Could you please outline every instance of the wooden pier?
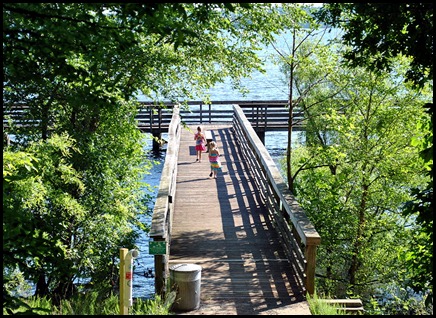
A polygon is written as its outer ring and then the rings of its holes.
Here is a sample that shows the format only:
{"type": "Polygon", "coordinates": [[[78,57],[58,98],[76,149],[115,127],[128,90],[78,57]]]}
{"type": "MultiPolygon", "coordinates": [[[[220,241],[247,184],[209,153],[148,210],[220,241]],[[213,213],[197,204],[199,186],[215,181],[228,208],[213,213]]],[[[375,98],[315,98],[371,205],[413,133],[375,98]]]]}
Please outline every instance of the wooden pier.
{"type": "Polygon", "coordinates": [[[288,188],[274,162],[241,107],[233,105],[232,122],[200,124],[217,143],[221,153],[222,170],[216,179],[209,177],[210,171],[207,153],[203,153],[202,162],[196,162],[194,134],[199,123],[183,127],[178,109],[174,109],[168,131],[168,145],[159,188],[153,212],[150,234],[150,250],[155,257],[155,284],[157,293],[163,295],[174,287],[170,277],[171,267],[180,264],[201,265],[201,291],[193,290],[187,296],[180,295],[182,302],[193,295],[201,295],[200,306],[191,307],[187,314],[263,314],[268,315],[283,314],[294,315],[311,314],[305,298],[307,294],[313,295],[315,283],[316,250],[320,242],[320,236],[288,188]]]}
{"type": "Polygon", "coordinates": [[[209,177],[210,169],[207,153],[203,153],[201,163],[197,163],[193,137],[197,126],[182,130],[178,156],[177,193],[174,203],[174,212],[172,224],[169,265],[189,263],[201,265],[201,303],[199,309],[186,314],[245,314],[249,315],[268,314],[310,314],[302,286],[292,269],[280,243],[280,239],[257,192],[250,170],[236,145],[232,125],[203,125],[204,129],[210,131],[221,152],[222,171],[216,179],[209,177]]]}

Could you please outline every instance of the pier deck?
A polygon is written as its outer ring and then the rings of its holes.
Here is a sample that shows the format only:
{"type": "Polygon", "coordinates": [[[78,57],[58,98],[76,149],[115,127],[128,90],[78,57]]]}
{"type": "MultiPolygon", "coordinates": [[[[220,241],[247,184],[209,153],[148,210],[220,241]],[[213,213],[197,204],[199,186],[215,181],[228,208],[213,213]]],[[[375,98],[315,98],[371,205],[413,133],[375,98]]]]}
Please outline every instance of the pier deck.
{"type": "Polygon", "coordinates": [[[222,171],[216,179],[209,177],[210,169],[207,153],[202,153],[202,163],[195,162],[196,158],[193,136],[197,126],[190,126],[191,132],[183,128],[178,157],[177,192],[175,200],[169,266],[186,263],[201,265],[201,301],[199,309],[177,314],[200,315],[311,315],[310,311],[304,294],[281,247],[278,235],[269,219],[266,209],[261,201],[256,187],[252,180],[250,171],[240,154],[230,125],[203,125],[203,130],[209,130],[217,144],[221,154],[222,171]]]}

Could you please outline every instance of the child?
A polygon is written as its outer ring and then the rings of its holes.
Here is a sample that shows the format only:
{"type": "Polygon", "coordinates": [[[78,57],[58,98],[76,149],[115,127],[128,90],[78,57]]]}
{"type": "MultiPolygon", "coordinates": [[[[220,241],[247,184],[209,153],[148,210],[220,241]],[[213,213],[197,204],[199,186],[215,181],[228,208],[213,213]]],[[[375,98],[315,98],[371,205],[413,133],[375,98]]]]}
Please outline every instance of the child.
{"type": "Polygon", "coordinates": [[[217,177],[217,173],[220,169],[221,171],[221,163],[219,158],[220,154],[216,144],[215,141],[211,141],[210,143],[209,160],[211,167],[211,171],[209,175],[209,177],[212,177],[212,174],[216,180],[217,177]]]}
{"type": "Polygon", "coordinates": [[[201,156],[203,151],[206,151],[205,143],[206,143],[205,135],[202,132],[202,130],[200,126],[197,127],[197,132],[194,137],[194,139],[196,142],[196,147],[195,145],[196,153],[197,157],[196,162],[201,162],[201,156]]]}

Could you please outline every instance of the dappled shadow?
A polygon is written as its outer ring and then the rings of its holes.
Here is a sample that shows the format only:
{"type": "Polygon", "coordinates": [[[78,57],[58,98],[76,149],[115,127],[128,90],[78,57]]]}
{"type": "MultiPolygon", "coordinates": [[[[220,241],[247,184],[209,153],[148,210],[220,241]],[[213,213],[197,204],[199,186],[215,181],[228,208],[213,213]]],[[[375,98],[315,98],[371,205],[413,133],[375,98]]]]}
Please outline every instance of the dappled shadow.
{"type": "MultiPolygon", "coordinates": [[[[190,222],[192,228],[185,227],[171,243],[171,262],[190,260],[208,267],[203,274],[202,288],[215,291],[228,304],[232,302],[237,314],[254,315],[270,310],[293,304],[304,300],[304,289],[300,286],[281,246],[279,236],[272,223],[254,181],[250,170],[240,152],[230,128],[221,128],[212,130],[222,153],[223,171],[213,180],[203,186],[204,179],[184,170],[183,177],[179,177],[178,186],[183,187],[183,183],[193,184],[199,181],[205,193],[213,190],[217,196],[218,207],[211,207],[206,198],[193,196],[183,198],[177,197],[181,204],[196,209],[196,217],[189,210],[175,211],[180,215],[174,222],[190,222]],[[201,229],[201,222],[208,223],[201,229]],[[203,221],[195,218],[203,218],[203,221]],[[224,273],[229,277],[223,277],[224,273]],[[216,188],[212,188],[213,183],[216,188]]],[[[202,172],[208,170],[206,166],[202,172]]]]}

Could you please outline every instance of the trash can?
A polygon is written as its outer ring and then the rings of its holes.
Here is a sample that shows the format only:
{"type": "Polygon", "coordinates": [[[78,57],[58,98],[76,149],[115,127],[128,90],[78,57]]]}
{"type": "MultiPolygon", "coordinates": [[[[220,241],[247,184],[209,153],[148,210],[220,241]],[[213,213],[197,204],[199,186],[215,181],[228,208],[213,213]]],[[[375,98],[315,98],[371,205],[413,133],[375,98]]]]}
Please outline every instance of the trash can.
{"type": "Polygon", "coordinates": [[[176,298],[173,307],[174,310],[183,311],[188,311],[198,309],[200,305],[200,296],[201,274],[201,266],[194,264],[178,264],[170,267],[170,277],[171,289],[177,291],[176,298]]]}

